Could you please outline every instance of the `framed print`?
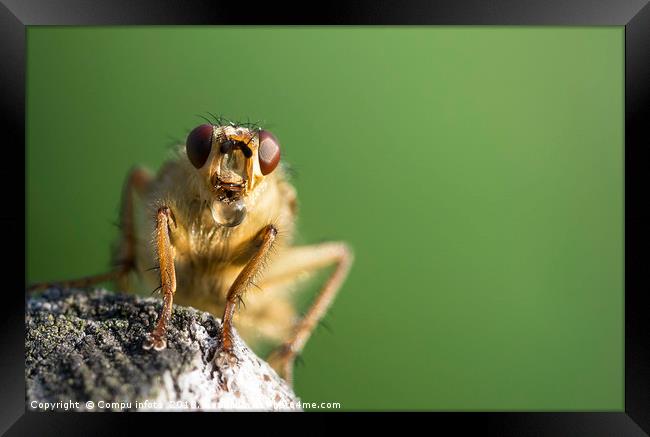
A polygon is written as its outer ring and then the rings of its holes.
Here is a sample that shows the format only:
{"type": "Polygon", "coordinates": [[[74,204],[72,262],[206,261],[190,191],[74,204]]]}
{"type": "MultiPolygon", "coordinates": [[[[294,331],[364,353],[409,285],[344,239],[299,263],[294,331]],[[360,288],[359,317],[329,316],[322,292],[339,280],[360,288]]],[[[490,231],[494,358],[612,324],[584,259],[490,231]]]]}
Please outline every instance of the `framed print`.
{"type": "Polygon", "coordinates": [[[7,2],[2,6],[3,102],[7,151],[22,151],[5,165],[6,208],[1,220],[12,240],[6,277],[25,284],[25,298],[7,289],[3,363],[3,429],[11,436],[51,431],[125,427],[121,414],[87,415],[82,412],[153,411],[163,424],[169,411],[192,411],[192,420],[209,420],[215,410],[275,410],[281,399],[307,412],[376,413],[431,413],[434,421],[500,435],[643,435],[650,431],[650,389],[644,227],[645,174],[641,153],[648,141],[647,123],[650,8],[645,2],[488,2],[320,5],[318,15],[204,2],[75,3],[7,2]],[[255,377],[238,369],[249,359],[265,389],[248,391],[255,377]],[[229,344],[240,344],[245,355],[229,360],[229,344]],[[25,195],[14,187],[22,177],[25,195]]]}

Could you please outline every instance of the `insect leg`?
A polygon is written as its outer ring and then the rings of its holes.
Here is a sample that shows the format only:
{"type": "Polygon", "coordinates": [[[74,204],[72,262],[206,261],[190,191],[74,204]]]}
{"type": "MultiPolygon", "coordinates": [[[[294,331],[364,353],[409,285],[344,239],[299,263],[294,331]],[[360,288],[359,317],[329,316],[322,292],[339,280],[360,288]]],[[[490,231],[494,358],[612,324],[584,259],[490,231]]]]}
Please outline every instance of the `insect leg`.
{"type": "Polygon", "coordinates": [[[123,189],[122,198],[122,203],[120,213],[120,228],[122,233],[120,243],[117,251],[114,256],[114,264],[121,267],[124,272],[118,279],[120,289],[124,290],[128,289],[128,273],[136,269],[135,263],[136,259],[135,249],[136,245],[134,196],[135,193],[142,198],[150,186],[152,177],[147,169],[140,167],[135,167],[130,171],[123,189]]]}
{"type": "Polygon", "coordinates": [[[227,351],[232,351],[232,322],[237,304],[255,276],[259,274],[263,266],[265,260],[272,247],[277,235],[277,229],[272,225],[268,225],[262,229],[259,237],[260,241],[259,245],[252,258],[248,261],[231,286],[228,292],[222,320],[222,348],[227,351]]]}
{"type": "Polygon", "coordinates": [[[118,279],[123,273],[121,270],[114,270],[108,272],[71,280],[55,281],[50,281],[33,284],[27,288],[27,293],[32,293],[53,287],[68,288],[85,288],[95,284],[118,279]]]}
{"type": "Polygon", "coordinates": [[[166,326],[171,316],[173,297],[176,290],[176,279],[174,263],[174,250],[170,238],[170,224],[174,223],[173,215],[171,211],[168,207],[164,206],[157,210],[156,225],[156,245],[160,270],[163,299],[163,305],[158,320],[154,329],[147,337],[143,345],[143,349],[150,349],[161,350],[166,347],[166,326]]]}
{"type": "Polygon", "coordinates": [[[113,280],[124,281],[128,275],[135,267],[135,258],[134,254],[135,240],[135,233],[133,219],[133,195],[134,191],[141,195],[145,192],[148,187],[151,177],[148,171],[143,168],[135,167],[129,174],[123,188],[121,212],[120,215],[120,227],[122,231],[122,240],[120,244],[120,253],[115,262],[116,268],[108,272],[70,280],[54,281],[50,281],[33,284],[27,288],[28,294],[56,286],[64,288],[83,288],[100,283],[113,280]]]}
{"type": "Polygon", "coordinates": [[[353,255],[347,244],[340,242],[330,242],[316,245],[299,247],[291,249],[290,256],[284,260],[286,270],[275,272],[274,281],[285,281],[303,272],[315,271],[333,264],[337,265],[334,270],[320,290],[304,317],[297,323],[290,337],[269,355],[268,361],[284,379],[291,383],[293,375],[293,364],[296,357],[301,352],[316,326],[331,305],[342,284],[347,276],[353,260],[353,255]]]}

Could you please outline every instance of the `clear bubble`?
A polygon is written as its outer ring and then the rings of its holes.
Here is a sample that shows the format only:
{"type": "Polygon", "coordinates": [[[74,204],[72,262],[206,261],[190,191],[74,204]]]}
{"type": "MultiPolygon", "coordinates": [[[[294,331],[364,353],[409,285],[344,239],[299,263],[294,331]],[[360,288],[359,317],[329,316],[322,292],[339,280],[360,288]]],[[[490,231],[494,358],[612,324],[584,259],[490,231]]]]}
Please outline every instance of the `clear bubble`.
{"type": "Polygon", "coordinates": [[[239,225],[244,219],[246,215],[246,207],[243,200],[242,199],[234,201],[228,203],[216,200],[211,204],[211,210],[213,218],[217,224],[228,227],[233,227],[239,225]]]}

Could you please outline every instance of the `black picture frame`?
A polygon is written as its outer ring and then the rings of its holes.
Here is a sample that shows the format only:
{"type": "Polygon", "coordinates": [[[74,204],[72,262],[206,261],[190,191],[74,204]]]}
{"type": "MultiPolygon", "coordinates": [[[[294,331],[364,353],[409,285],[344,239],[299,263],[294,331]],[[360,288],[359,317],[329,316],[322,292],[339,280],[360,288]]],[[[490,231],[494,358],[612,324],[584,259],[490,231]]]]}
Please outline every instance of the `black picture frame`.
{"type": "MultiPolygon", "coordinates": [[[[137,1],[113,0],[86,2],[82,0],[3,0],[0,6],[0,86],[2,90],[2,121],[5,153],[18,152],[12,159],[6,155],[1,172],[4,205],[0,209],[0,224],[3,231],[3,278],[5,283],[0,347],[0,395],[4,401],[0,410],[0,431],[12,435],[104,435],[131,429],[134,415],[37,413],[26,411],[24,365],[24,297],[21,293],[25,283],[25,196],[16,188],[25,177],[25,97],[26,25],[150,25],[243,24],[428,25],[456,25],[625,26],[625,399],[625,412],[537,412],[434,413],[429,423],[437,429],[475,429],[483,433],[502,435],[642,436],[650,432],[650,333],[647,265],[645,227],[649,221],[643,207],[648,197],[643,187],[648,185],[642,151],[650,145],[649,124],[644,110],[650,102],[650,7],[647,0],[484,0],[431,2],[425,1],[391,2],[359,1],[352,4],[322,3],[302,7],[228,2],[151,0],[137,1]]],[[[188,413],[194,423],[203,422],[206,426],[221,429],[225,422],[207,414],[188,413]]],[[[159,425],[182,422],[177,415],[138,415],[137,421],[155,419],[159,425]]],[[[270,428],[281,419],[268,416],[270,428]]],[[[322,421],[322,414],[311,415],[322,421]]],[[[305,432],[300,426],[294,431],[305,432]]],[[[372,421],[381,420],[375,414],[372,421]]]]}

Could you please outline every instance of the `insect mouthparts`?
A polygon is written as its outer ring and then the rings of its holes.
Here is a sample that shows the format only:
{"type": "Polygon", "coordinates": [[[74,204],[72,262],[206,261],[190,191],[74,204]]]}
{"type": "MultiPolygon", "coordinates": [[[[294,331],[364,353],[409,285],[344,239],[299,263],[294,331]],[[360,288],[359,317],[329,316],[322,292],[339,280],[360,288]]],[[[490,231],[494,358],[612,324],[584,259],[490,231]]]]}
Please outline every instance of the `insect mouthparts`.
{"type": "Polygon", "coordinates": [[[241,193],[246,187],[247,183],[246,179],[241,182],[235,182],[225,181],[219,178],[220,177],[215,177],[214,187],[222,194],[232,195],[234,193],[241,193]]]}

